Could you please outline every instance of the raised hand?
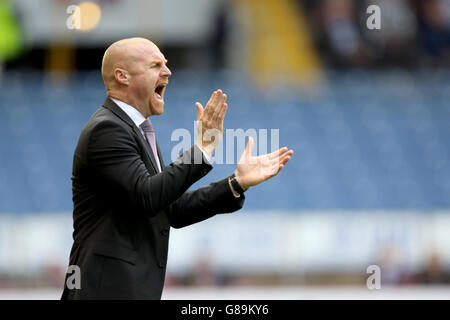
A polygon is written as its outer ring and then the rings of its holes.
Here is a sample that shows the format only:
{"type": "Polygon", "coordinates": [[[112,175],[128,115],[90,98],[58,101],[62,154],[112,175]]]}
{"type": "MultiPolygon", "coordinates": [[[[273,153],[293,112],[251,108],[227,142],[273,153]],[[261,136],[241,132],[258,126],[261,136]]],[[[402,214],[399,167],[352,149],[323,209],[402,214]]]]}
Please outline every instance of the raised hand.
{"type": "Polygon", "coordinates": [[[223,122],[228,106],[226,102],[227,95],[219,89],[213,92],[204,109],[200,102],[196,102],[197,112],[197,124],[196,122],[197,138],[195,144],[211,156],[215,149],[221,142],[223,135],[223,122]]]}
{"type": "Polygon", "coordinates": [[[286,164],[294,152],[286,147],[281,148],[269,154],[253,157],[251,154],[254,144],[254,140],[250,136],[246,148],[241,157],[235,171],[236,178],[241,187],[245,190],[252,186],[256,185],[277,175],[286,164]]]}

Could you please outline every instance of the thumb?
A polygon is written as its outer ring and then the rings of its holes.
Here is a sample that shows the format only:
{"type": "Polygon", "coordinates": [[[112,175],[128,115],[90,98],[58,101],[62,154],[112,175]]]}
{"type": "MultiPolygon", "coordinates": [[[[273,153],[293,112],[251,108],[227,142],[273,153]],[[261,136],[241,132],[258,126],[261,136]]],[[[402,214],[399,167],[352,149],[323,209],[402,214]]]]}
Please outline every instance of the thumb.
{"type": "Polygon", "coordinates": [[[249,140],[245,149],[244,154],[245,159],[249,159],[251,155],[253,147],[254,147],[254,141],[252,137],[250,136],[249,135],[249,140]]]}
{"type": "Polygon", "coordinates": [[[197,120],[199,120],[200,119],[202,115],[204,110],[201,104],[202,103],[196,102],[195,105],[197,109],[197,120]]]}

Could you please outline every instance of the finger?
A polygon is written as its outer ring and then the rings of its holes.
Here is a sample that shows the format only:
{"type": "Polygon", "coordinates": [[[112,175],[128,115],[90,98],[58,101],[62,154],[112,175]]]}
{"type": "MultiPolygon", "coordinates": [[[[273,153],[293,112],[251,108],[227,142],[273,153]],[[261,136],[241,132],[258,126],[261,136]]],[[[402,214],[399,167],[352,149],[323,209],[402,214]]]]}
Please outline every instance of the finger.
{"type": "Polygon", "coordinates": [[[213,120],[218,122],[220,120],[219,116],[222,110],[223,106],[226,102],[227,96],[226,94],[223,94],[221,99],[218,102],[218,104],[214,113],[212,121],[213,120]]]}
{"type": "Polygon", "coordinates": [[[216,90],[213,98],[212,99],[209,104],[211,109],[209,110],[210,114],[210,116],[212,116],[218,103],[220,100],[223,94],[221,89],[217,89],[219,90],[216,90]]]}
{"type": "Polygon", "coordinates": [[[279,164],[284,163],[287,157],[289,160],[293,153],[293,150],[289,150],[277,158],[272,159],[273,164],[278,162],[279,164]]]}
{"type": "Polygon", "coordinates": [[[200,104],[202,103],[196,102],[195,105],[197,109],[197,120],[201,120],[200,119],[204,111],[203,106],[200,104]]]}
{"type": "Polygon", "coordinates": [[[211,95],[210,99],[208,100],[207,104],[211,103],[215,97],[216,93],[217,95],[217,90],[215,90],[211,95]]]}
{"type": "Polygon", "coordinates": [[[286,157],[281,161],[279,163],[278,167],[281,168],[279,167],[284,167],[286,164],[291,158],[292,157],[288,156],[286,157]]]}
{"type": "Polygon", "coordinates": [[[292,154],[291,152],[287,152],[282,155],[282,156],[275,158],[271,159],[267,165],[267,166],[271,168],[275,167],[278,171],[280,166],[280,165],[284,165],[290,158],[292,154]]]}
{"type": "Polygon", "coordinates": [[[223,100],[223,96],[224,94],[222,90],[220,89],[218,89],[217,92],[217,94],[213,102],[215,106],[216,107],[220,105],[222,100],[223,100]]]}
{"type": "Polygon", "coordinates": [[[280,155],[279,159],[283,159],[283,158],[292,156],[294,152],[293,150],[290,150],[285,152],[281,155],[280,155]]]}
{"type": "Polygon", "coordinates": [[[223,93],[221,89],[217,89],[219,90],[216,90],[216,94],[212,102],[212,104],[217,105],[217,104],[222,97],[223,93]]]}
{"type": "Polygon", "coordinates": [[[254,141],[252,137],[250,135],[246,148],[244,152],[244,157],[247,161],[250,157],[253,149],[254,143],[254,141]]]}
{"type": "Polygon", "coordinates": [[[214,91],[212,94],[205,107],[205,111],[204,109],[206,115],[209,116],[213,102],[215,99],[217,95],[217,91],[214,91]]]}
{"type": "Polygon", "coordinates": [[[281,160],[280,162],[280,166],[283,165],[285,165],[291,158],[292,157],[288,156],[281,160]]]}
{"type": "Polygon", "coordinates": [[[273,177],[273,176],[277,175],[290,159],[290,155],[283,155],[281,160],[281,157],[279,163],[273,163],[270,167],[269,173],[269,177],[273,177]]]}
{"type": "Polygon", "coordinates": [[[223,123],[228,106],[225,102],[222,106],[216,119],[217,128],[220,130],[223,130],[223,123]]]}
{"type": "Polygon", "coordinates": [[[268,159],[271,165],[277,165],[288,155],[290,155],[290,152],[286,150],[288,149],[285,147],[282,148],[268,155],[268,159]]]}
{"type": "Polygon", "coordinates": [[[288,150],[288,148],[286,147],[282,147],[284,148],[281,148],[269,154],[269,159],[273,159],[278,157],[282,154],[288,150]]]}
{"type": "Polygon", "coordinates": [[[222,124],[225,117],[228,107],[227,103],[224,103],[222,107],[218,116],[218,119],[222,124]]]}

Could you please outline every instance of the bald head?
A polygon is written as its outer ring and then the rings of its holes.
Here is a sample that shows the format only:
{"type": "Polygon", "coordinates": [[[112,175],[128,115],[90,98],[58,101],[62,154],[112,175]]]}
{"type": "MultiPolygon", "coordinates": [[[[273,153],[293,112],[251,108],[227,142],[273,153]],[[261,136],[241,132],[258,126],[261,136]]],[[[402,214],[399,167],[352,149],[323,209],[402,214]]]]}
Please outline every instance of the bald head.
{"type": "Polygon", "coordinates": [[[166,85],[168,84],[171,73],[166,64],[167,60],[156,45],[148,39],[140,38],[130,38],[118,41],[112,44],[105,52],[102,63],[102,75],[107,91],[109,97],[117,99],[126,103],[132,106],[142,113],[145,117],[162,114],[164,109],[164,94],[166,85]]]}
{"type": "Polygon", "coordinates": [[[125,70],[130,73],[133,73],[138,63],[142,61],[145,56],[148,52],[153,50],[159,52],[159,48],[150,40],[143,38],[128,38],[112,43],[104,53],[101,70],[104,83],[108,91],[109,90],[116,87],[117,81],[115,74],[115,69],[119,68],[125,70]]]}

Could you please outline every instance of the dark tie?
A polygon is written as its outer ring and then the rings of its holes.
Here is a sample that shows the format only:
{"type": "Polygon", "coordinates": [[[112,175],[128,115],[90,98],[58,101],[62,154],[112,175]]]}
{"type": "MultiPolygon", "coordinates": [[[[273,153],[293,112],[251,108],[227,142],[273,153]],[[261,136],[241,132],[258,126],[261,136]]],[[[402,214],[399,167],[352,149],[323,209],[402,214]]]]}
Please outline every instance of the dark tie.
{"type": "Polygon", "coordinates": [[[156,141],[154,131],[152,124],[149,119],[146,119],[140,126],[140,127],[143,131],[148,143],[150,146],[157,164],[157,165],[159,172],[161,172],[161,168],[157,152],[156,141]]]}

